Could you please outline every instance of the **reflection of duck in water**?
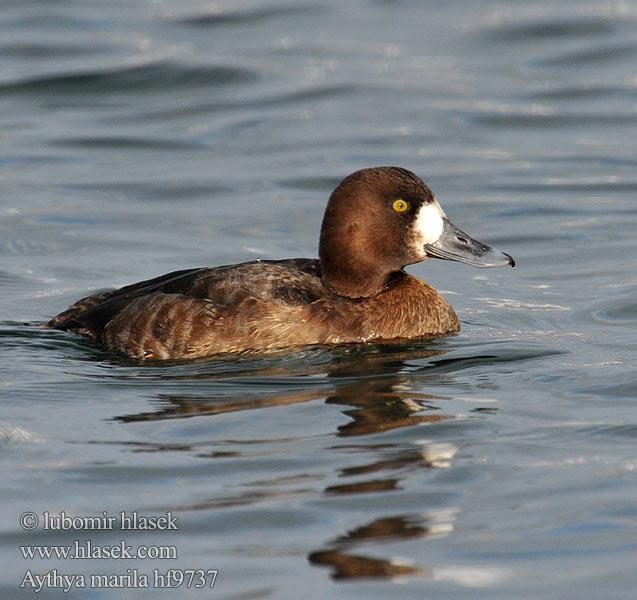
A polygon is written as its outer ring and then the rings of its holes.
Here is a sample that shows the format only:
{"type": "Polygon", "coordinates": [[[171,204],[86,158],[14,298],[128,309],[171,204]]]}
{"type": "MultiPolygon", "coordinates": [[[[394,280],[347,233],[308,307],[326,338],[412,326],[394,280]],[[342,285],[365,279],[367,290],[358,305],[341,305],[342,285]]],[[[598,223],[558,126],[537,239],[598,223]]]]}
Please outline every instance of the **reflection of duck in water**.
{"type": "MultiPolygon", "coordinates": [[[[426,347],[421,343],[399,340],[374,344],[341,346],[334,348],[312,348],[295,353],[285,352],[285,360],[269,360],[274,354],[246,357],[239,361],[233,360],[230,364],[244,366],[240,370],[218,368],[221,362],[208,362],[214,369],[191,371],[190,367],[200,362],[196,359],[185,365],[174,375],[177,379],[191,381],[206,381],[207,385],[194,390],[186,386],[181,394],[159,394],[151,411],[117,416],[118,421],[129,422],[222,415],[238,411],[257,410],[321,400],[327,404],[348,407],[343,412],[348,418],[348,422],[338,425],[337,436],[347,437],[371,434],[425,422],[437,422],[450,417],[438,413],[437,402],[441,397],[414,391],[411,386],[403,386],[407,374],[401,373],[407,361],[421,361],[427,358],[446,355],[445,342],[429,342],[426,347]],[[233,392],[229,394],[227,382],[233,382],[236,376],[252,378],[267,378],[268,386],[232,386],[233,392]],[[303,377],[303,384],[290,385],[290,379],[296,376],[303,377]],[[218,382],[224,391],[216,392],[218,382]]],[[[418,377],[422,383],[430,379],[422,372],[418,377]]],[[[123,364],[129,364],[128,359],[123,359],[123,364]]]]}
{"type": "Polygon", "coordinates": [[[469,237],[449,222],[429,189],[415,174],[395,166],[360,170],[345,178],[330,196],[322,224],[319,249],[320,259],[294,259],[250,262],[235,265],[179,271],[112,291],[86,297],[48,322],[47,326],[88,335],[107,349],[120,351],[137,358],[183,358],[246,350],[261,350],[310,344],[333,344],[440,335],[459,330],[457,315],[443,297],[428,284],[404,272],[403,266],[434,257],[485,267],[515,265],[512,258],[469,237]]]}

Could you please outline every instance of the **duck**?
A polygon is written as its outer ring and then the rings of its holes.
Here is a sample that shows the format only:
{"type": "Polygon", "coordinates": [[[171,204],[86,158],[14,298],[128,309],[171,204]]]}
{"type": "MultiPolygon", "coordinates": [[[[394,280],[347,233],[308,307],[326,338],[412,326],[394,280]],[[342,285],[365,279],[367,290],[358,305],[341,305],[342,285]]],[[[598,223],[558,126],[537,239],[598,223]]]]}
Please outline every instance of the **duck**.
{"type": "Polygon", "coordinates": [[[260,352],[311,345],[361,344],[387,340],[442,337],[460,331],[459,319],[450,304],[432,286],[405,271],[406,266],[432,258],[459,262],[478,267],[515,266],[512,256],[476,240],[457,228],[446,216],[429,187],[415,173],[401,167],[385,166],[358,170],[343,179],[329,197],[321,225],[317,258],[296,258],[280,260],[259,260],[230,265],[179,270],[117,289],[84,297],[46,323],[46,327],[88,336],[105,349],[140,359],[183,359],[248,351],[260,352]]]}

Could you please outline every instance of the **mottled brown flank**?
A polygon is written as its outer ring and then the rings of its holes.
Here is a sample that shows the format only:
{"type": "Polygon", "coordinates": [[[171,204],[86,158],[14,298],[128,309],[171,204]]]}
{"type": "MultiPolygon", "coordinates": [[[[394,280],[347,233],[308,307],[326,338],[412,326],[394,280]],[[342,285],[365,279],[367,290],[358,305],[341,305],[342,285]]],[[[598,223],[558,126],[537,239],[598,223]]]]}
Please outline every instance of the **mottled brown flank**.
{"type": "Polygon", "coordinates": [[[322,285],[318,260],[292,259],[281,261],[260,261],[209,269],[199,269],[172,277],[168,276],[105,294],[99,294],[97,305],[88,297],[49,322],[47,326],[84,333],[108,349],[123,352],[136,358],[184,358],[250,349],[261,350],[310,344],[360,342],[377,339],[406,338],[455,332],[460,328],[457,317],[447,302],[429,285],[405,273],[400,273],[383,292],[369,299],[347,299],[331,293],[322,285]]]}
{"type": "Polygon", "coordinates": [[[226,266],[178,271],[109,292],[103,292],[84,298],[48,322],[47,326],[88,335],[106,348],[140,358],[184,358],[247,350],[262,350],[311,344],[331,344],[439,335],[458,331],[459,322],[452,308],[431,286],[405,273],[401,268],[420,259],[407,242],[418,210],[423,204],[433,201],[433,194],[418,177],[406,170],[392,166],[356,172],[343,180],[330,197],[322,225],[319,249],[320,259],[291,259],[279,261],[258,261],[226,266]],[[408,202],[408,210],[401,212],[392,209],[393,203],[398,197],[408,202]]]}

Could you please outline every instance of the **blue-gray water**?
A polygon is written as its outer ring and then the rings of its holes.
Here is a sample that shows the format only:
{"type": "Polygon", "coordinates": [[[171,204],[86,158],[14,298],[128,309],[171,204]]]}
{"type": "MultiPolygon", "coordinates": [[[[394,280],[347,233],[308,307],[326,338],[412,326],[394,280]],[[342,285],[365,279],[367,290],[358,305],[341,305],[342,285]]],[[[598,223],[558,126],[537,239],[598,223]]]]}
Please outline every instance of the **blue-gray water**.
{"type": "Polygon", "coordinates": [[[25,573],[83,575],[86,588],[44,589],[37,598],[310,598],[623,599],[637,598],[637,235],[637,7],[634,2],[389,1],[9,0],[0,3],[0,403],[2,599],[34,595],[25,573]],[[482,270],[435,260],[408,268],[446,294],[462,320],[461,334],[429,343],[393,344],[220,358],[181,364],[143,364],[103,352],[78,336],[33,327],[94,289],[119,286],[176,269],[264,258],[314,256],[325,199],[341,177],[358,168],[392,163],[412,169],[429,183],[449,217],[465,231],[514,255],[517,269],[482,270]],[[178,559],[24,559],[20,545],[70,545],[76,540],[99,546],[173,546],[178,559]],[[178,516],[178,530],[43,530],[43,512],[78,517],[127,514],[178,516]],[[214,590],[153,588],[153,573],[218,569],[214,590]],[[133,572],[149,576],[149,587],[110,589],[89,575],[133,572]],[[21,529],[18,518],[30,510],[41,520],[34,532],[21,529]]]}

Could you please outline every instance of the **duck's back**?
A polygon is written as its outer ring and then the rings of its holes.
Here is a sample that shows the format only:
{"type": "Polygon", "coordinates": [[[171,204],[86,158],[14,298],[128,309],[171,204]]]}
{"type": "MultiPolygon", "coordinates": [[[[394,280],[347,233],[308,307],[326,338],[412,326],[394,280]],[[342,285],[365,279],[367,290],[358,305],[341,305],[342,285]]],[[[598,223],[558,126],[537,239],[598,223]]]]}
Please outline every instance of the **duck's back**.
{"type": "Polygon", "coordinates": [[[288,313],[319,299],[327,292],[321,281],[319,261],[314,259],[289,259],[277,261],[257,261],[225,266],[177,271],[112,291],[102,292],[83,298],[48,322],[47,326],[90,336],[109,349],[118,350],[139,358],[176,358],[239,350],[251,347],[250,339],[254,337],[253,325],[256,320],[267,318],[266,314],[288,313]]]}

